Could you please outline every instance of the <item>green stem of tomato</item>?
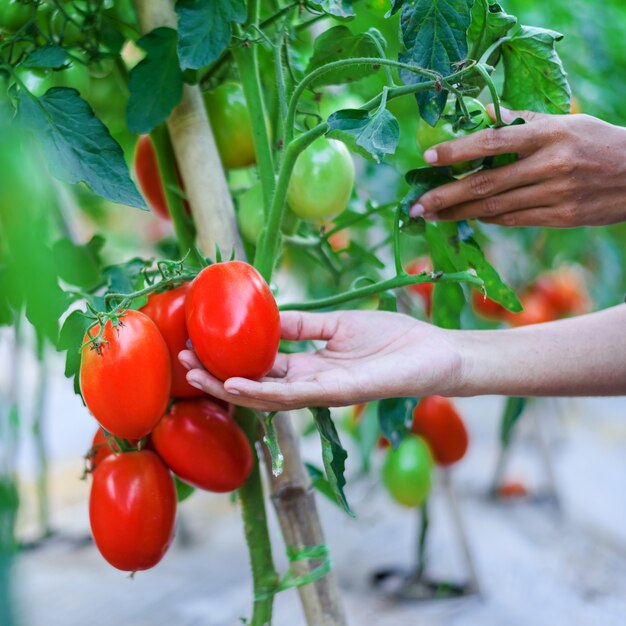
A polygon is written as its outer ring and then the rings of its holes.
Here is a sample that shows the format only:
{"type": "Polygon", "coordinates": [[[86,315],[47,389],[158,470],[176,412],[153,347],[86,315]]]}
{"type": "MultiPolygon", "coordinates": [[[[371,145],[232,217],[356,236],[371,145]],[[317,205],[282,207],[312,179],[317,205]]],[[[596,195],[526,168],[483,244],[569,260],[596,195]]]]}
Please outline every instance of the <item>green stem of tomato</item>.
{"type": "Polygon", "coordinates": [[[197,267],[202,267],[203,261],[195,245],[195,228],[192,221],[186,213],[183,200],[180,194],[174,191],[180,187],[177,174],[175,157],[166,124],[161,124],[152,131],[150,135],[155,148],[159,170],[161,174],[166,201],[175,231],[181,257],[187,255],[188,264],[197,267]]]}
{"type": "Polygon", "coordinates": [[[248,546],[252,572],[254,596],[253,614],[249,626],[266,626],[271,625],[274,594],[279,580],[273,561],[264,500],[258,456],[256,450],[256,444],[259,437],[259,420],[254,412],[244,407],[236,407],[235,418],[247,437],[253,452],[253,468],[247,480],[239,490],[246,541],[248,546]]]}
{"type": "Polygon", "coordinates": [[[421,579],[424,573],[426,565],[426,545],[429,523],[428,506],[428,502],[426,499],[419,509],[419,523],[416,570],[415,575],[418,580],[421,579]]]}
{"type": "Polygon", "coordinates": [[[501,114],[499,95],[495,86],[488,72],[482,64],[476,65],[476,69],[483,77],[490,92],[495,111],[496,119],[495,127],[501,127],[505,125],[502,119],[501,114]]]}
{"type": "Polygon", "coordinates": [[[423,283],[468,283],[483,287],[483,282],[475,273],[468,271],[438,274],[429,273],[417,275],[408,275],[403,272],[392,278],[380,281],[367,286],[351,290],[337,295],[306,302],[290,303],[284,304],[279,307],[280,311],[295,310],[311,310],[329,308],[351,301],[374,295],[386,291],[423,283]]]}
{"type": "Polygon", "coordinates": [[[402,213],[402,206],[399,202],[395,214],[394,219],[393,242],[394,259],[396,275],[401,276],[404,272],[402,265],[401,258],[400,235],[400,225],[402,213]]]}

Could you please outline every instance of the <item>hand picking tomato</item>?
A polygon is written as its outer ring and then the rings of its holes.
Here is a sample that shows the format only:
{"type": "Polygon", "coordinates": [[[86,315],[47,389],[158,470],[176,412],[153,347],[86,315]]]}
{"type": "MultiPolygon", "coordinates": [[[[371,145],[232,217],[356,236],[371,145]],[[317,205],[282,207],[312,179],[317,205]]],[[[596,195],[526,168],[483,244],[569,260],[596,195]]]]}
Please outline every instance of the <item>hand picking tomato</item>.
{"type": "Polygon", "coordinates": [[[318,221],[340,214],[348,205],[354,184],[355,175],[354,162],[344,143],[321,136],[302,152],[297,158],[288,187],[287,198],[288,205],[294,214],[303,219],[318,221]]]}
{"type": "Polygon", "coordinates": [[[204,100],[219,153],[225,168],[236,168],[245,167],[256,163],[256,153],[254,143],[250,116],[242,86],[232,81],[226,81],[215,89],[204,94],[204,100]]]}
{"type": "Polygon", "coordinates": [[[221,407],[205,398],[176,402],[169,413],[165,415],[153,431],[151,438],[156,450],[161,458],[180,479],[195,487],[215,492],[228,492],[239,488],[245,481],[250,473],[253,463],[252,450],[246,437],[233,418],[221,407]]]}
{"type": "Polygon", "coordinates": [[[382,470],[382,480],[394,500],[407,507],[419,507],[427,498],[431,489],[433,460],[430,448],[424,439],[413,434],[405,436],[396,451],[389,449],[382,470]]]}
{"type": "Polygon", "coordinates": [[[171,474],[156,454],[150,451],[137,451],[111,455],[98,465],[93,475],[89,506],[90,526],[95,543],[103,557],[115,568],[125,571],[141,571],[155,566],[164,556],[173,538],[177,501],[176,491],[171,474]]]}
{"type": "MultiPolygon", "coordinates": [[[[135,153],[134,166],[139,186],[149,206],[161,217],[165,219],[170,219],[169,211],[163,186],[162,178],[159,170],[156,152],[149,135],[142,135],[138,140],[135,153]]],[[[185,200],[184,204],[186,210],[189,214],[190,210],[188,203],[185,200]]],[[[184,188],[179,174],[178,178],[181,188],[184,188]]]]}
{"type": "MultiPolygon", "coordinates": [[[[170,395],[171,379],[170,357],[166,343],[154,322],[149,317],[138,311],[129,310],[123,314],[118,325],[114,327],[110,319],[106,322],[101,342],[98,348],[91,344],[83,347],[80,374],[80,388],[87,407],[98,422],[109,432],[119,437],[130,439],[137,439],[148,435],[166,411],[170,395]]],[[[99,328],[98,324],[90,331],[92,337],[98,336],[99,328]]],[[[86,333],[83,344],[91,338],[86,333]]]]}
{"type": "Polygon", "coordinates": [[[203,395],[202,391],[191,386],[186,379],[187,371],[178,360],[178,354],[185,349],[188,338],[185,315],[185,300],[191,283],[186,283],[171,290],[160,293],[152,293],[149,297],[146,305],[140,311],[147,315],[155,323],[166,342],[170,356],[172,377],[171,390],[171,395],[180,398],[197,397],[203,395]]]}
{"type": "Polygon", "coordinates": [[[412,432],[423,437],[428,443],[432,451],[437,464],[447,466],[455,463],[462,459],[468,449],[468,434],[462,419],[449,399],[439,396],[423,397],[414,410],[412,428],[412,432]]]}
{"type": "MultiPolygon", "coordinates": [[[[430,317],[432,309],[432,296],[434,287],[433,283],[420,283],[422,284],[409,285],[408,289],[419,296],[423,300],[425,312],[428,318],[430,317]]],[[[427,256],[422,256],[409,263],[405,268],[407,273],[411,275],[418,275],[424,272],[432,272],[432,265],[430,260],[427,256]]]]}
{"type": "Polygon", "coordinates": [[[474,310],[483,317],[490,320],[499,321],[503,321],[509,313],[503,306],[483,294],[482,292],[474,290],[472,293],[472,302],[474,310]]]}
{"type": "Polygon", "coordinates": [[[189,335],[197,356],[210,373],[222,380],[237,376],[258,380],[269,372],[276,357],[280,336],[280,319],[277,305],[269,288],[256,269],[243,261],[229,261],[208,266],[199,273],[192,283],[186,299],[186,316],[189,335]]]}

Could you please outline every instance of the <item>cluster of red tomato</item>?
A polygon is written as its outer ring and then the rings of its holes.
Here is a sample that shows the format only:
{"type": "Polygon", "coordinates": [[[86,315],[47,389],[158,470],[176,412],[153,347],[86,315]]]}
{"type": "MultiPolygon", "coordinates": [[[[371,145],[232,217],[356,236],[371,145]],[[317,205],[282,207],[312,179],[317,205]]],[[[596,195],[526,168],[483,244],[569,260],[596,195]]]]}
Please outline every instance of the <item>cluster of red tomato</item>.
{"type": "MultiPolygon", "coordinates": [[[[194,281],[164,292],[151,294],[141,311],[129,310],[122,314],[116,324],[107,319],[100,340],[83,347],[80,376],[81,391],[87,407],[105,431],[96,433],[91,458],[93,477],[90,499],[90,522],[95,543],[106,560],[113,566],[126,571],[144,570],[158,564],[169,546],[173,537],[177,500],[172,472],[186,484],[210,491],[227,492],[240,488],[254,465],[251,447],[232,415],[231,408],[190,385],[178,357],[190,337],[197,355],[210,373],[222,380],[235,376],[258,378],[265,375],[273,364],[278,348],[280,329],[278,309],[267,284],[253,267],[240,261],[212,264],[200,272],[194,281]]],[[[85,337],[85,343],[100,333],[98,324],[85,337]]]]}
{"type": "MultiPolygon", "coordinates": [[[[472,303],[476,312],[483,317],[490,320],[507,323],[512,326],[522,326],[553,321],[561,318],[586,312],[589,308],[589,299],[583,279],[579,271],[569,266],[563,266],[556,270],[544,273],[519,297],[524,310],[519,313],[509,312],[499,304],[477,291],[472,292],[472,303]]],[[[433,283],[424,283],[410,286],[408,289],[422,299],[427,317],[431,315],[433,283]]],[[[419,257],[406,266],[407,273],[414,275],[432,271],[432,265],[428,257],[419,257]]]]}

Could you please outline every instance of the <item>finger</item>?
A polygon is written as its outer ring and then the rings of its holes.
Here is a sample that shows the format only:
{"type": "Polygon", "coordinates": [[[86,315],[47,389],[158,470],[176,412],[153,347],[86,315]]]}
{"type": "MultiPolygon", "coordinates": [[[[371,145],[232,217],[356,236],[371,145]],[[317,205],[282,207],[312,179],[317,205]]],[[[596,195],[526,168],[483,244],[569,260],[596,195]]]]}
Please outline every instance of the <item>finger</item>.
{"type": "Polygon", "coordinates": [[[426,214],[426,219],[442,220],[447,221],[452,220],[456,221],[465,219],[476,218],[480,219],[497,217],[501,215],[545,205],[550,192],[546,185],[530,185],[477,201],[463,203],[430,216],[426,214]]]}
{"type": "Polygon", "coordinates": [[[328,340],[332,338],[336,331],[337,323],[337,315],[334,313],[310,313],[298,311],[287,311],[281,313],[281,338],[287,340],[293,341],[312,340],[328,340]]]}
{"type": "Polygon", "coordinates": [[[551,173],[546,171],[542,163],[534,163],[535,159],[526,159],[496,169],[479,171],[461,180],[447,184],[429,191],[419,198],[419,202],[411,208],[411,216],[428,215],[470,201],[496,195],[509,190],[526,186],[549,177],[551,173]]]}
{"type": "Polygon", "coordinates": [[[488,128],[466,136],[434,146],[424,153],[424,160],[431,165],[451,165],[455,163],[508,153],[520,153],[525,154],[535,151],[546,142],[546,125],[538,121],[529,124],[496,128],[488,128]]]}
{"type": "Polygon", "coordinates": [[[178,353],[178,358],[181,364],[188,370],[196,368],[203,368],[202,364],[193,350],[184,350],[178,353]]]}
{"type": "Polygon", "coordinates": [[[510,227],[528,227],[533,226],[555,228],[568,228],[576,225],[573,220],[571,214],[568,210],[555,207],[541,206],[504,214],[493,218],[484,218],[480,221],[487,223],[510,227]]]}
{"type": "Polygon", "coordinates": [[[289,360],[290,355],[282,353],[278,353],[272,368],[268,374],[268,376],[277,377],[284,377],[287,373],[289,369],[289,360]]]}

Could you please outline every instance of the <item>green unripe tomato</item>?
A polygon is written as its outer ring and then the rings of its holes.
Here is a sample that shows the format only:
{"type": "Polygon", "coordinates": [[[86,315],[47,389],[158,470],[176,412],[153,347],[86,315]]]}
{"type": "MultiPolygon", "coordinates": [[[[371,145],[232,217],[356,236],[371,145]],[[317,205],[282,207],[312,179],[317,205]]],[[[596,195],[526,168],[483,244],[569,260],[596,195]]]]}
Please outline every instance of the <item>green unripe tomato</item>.
{"type": "Polygon", "coordinates": [[[0,0],[0,31],[8,34],[12,34],[16,32],[26,24],[30,18],[33,12],[33,5],[25,4],[17,0],[0,0]]]}
{"type": "Polygon", "coordinates": [[[17,71],[17,75],[20,80],[26,87],[30,93],[37,97],[41,97],[51,88],[55,86],[54,76],[51,71],[27,70],[20,67],[17,71]]]}
{"type": "Polygon", "coordinates": [[[397,450],[389,450],[382,469],[382,480],[394,500],[407,507],[419,507],[426,499],[430,493],[432,481],[432,471],[434,464],[433,457],[429,447],[425,440],[413,434],[409,434],[403,440],[397,450]]]}
{"type": "Polygon", "coordinates": [[[80,95],[84,98],[89,98],[90,77],[88,69],[85,65],[73,61],[68,67],[53,73],[53,79],[55,86],[73,88],[79,91],[80,95]]]}
{"type": "MultiPolygon", "coordinates": [[[[455,100],[448,100],[442,116],[434,127],[421,119],[418,124],[416,134],[417,146],[424,152],[434,145],[459,138],[488,127],[491,122],[486,110],[480,101],[470,97],[465,97],[464,101],[470,115],[470,120],[458,120],[459,124],[448,118],[456,116],[456,105],[455,100]]],[[[451,169],[454,174],[461,175],[474,170],[482,164],[482,158],[477,160],[460,162],[452,165],[451,169]]]]}
{"type": "Polygon", "coordinates": [[[251,121],[244,93],[241,85],[232,81],[223,83],[215,89],[204,94],[204,100],[217,145],[224,167],[229,168],[245,167],[256,163],[256,158],[251,121]]]}
{"type": "Polygon", "coordinates": [[[237,220],[240,232],[246,241],[256,246],[258,238],[265,223],[261,183],[257,183],[239,196],[238,203],[237,220]]]}
{"type": "Polygon", "coordinates": [[[316,140],[300,154],[296,161],[289,184],[287,194],[288,205],[295,215],[303,219],[318,221],[340,214],[347,206],[354,186],[355,174],[354,162],[344,143],[334,140],[321,137],[316,140]]]}

